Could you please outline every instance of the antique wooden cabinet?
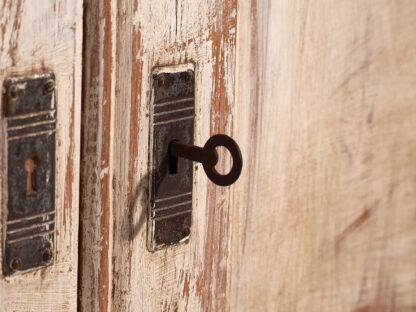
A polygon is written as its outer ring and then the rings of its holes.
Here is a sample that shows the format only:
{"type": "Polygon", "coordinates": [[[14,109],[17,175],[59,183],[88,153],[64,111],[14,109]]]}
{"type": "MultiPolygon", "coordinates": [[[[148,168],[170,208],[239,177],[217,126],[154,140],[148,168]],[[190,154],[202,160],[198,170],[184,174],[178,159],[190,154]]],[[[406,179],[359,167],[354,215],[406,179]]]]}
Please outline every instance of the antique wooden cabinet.
{"type": "MultiPolygon", "coordinates": [[[[219,0],[0,0],[0,82],[2,86],[2,157],[1,237],[0,311],[285,311],[416,311],[416,1],[367,0],[363,1],[219,0]],[[192,71],[193,144],[201,146],[216,133],[231,136],[241,148],[243,167],[240,178],[230,186],[217,186],[208,179],[201,164],[192,163],[189,234],[181,244],[151,251],[152,202],[155,114],[155,78],[159,72],[173,73],[184,69],[192,71]],[[54,228],[41,223],[16,229],[12,225],[39,216],[35,214],[12,219],[9,188],[14,178],[9,173],[11,167],[29,175],[18,181],[29,197],[40,176],[30,177],[27,163],[8,158],[11,131],[19,130],[8,113],[11,103],[23,104],[24,79],[50,73],[54,73],[52,94],[39,88],[38,98],[53,100],[54,120],[54,228]],[[7,251],[17,234],[41,226],[55,235],[45,264],[24,270],[7,251]],[[14,90],[19,90],[16,103],[14,90]]],[[[221,149],[217,169],[222,172],[230,171],[232,160],[221,149]]],[[[38,111],[18,118],[34,118],[38,111]]],[[[33,239],[29,234],[17,239],[33,239]]]]}

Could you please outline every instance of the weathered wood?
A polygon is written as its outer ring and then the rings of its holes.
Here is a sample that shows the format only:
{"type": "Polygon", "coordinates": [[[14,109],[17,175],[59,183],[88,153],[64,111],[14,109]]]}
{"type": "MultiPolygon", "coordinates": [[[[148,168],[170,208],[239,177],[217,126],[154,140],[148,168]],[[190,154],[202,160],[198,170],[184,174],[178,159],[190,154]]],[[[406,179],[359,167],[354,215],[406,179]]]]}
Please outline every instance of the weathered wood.
{"type": "Polygon", "coordinates": [[[56,147],[56,200],[55,264],[49,267],[9,277],[0,276],[0,311],[76,311],[77,303],[78,225],[79,156],[80,144],[81,59],[82,49],[82,1],[78,0],[44,1],[2,0],[0,4],[0,84],[7,77],[54,71],[56,78],[57,116],[56,147]]]}
{"type": "Polygon", "coordinates": [[[235,185],[232,200],[232,255],[229,264],[231,279],[227,294],[230,311],[416,311],[416,305],[416,60],[416,1],[318,1],[260,0],[256,1],[239,1],[236,104],[233,116],[233,136],[240,144],[246,162],[240,179],[235,185]]]}
{"type": "Polygon", "coordinates": [[[117,21],[116,102],[114,113],[114,167],[114,199],[113,304],[113,311],[176,311],[221,310],[225,302],[229,232],[228,198],[230,189],[213,186],[208,182],[200,165],[195,165],[195,176],[193,221],[190,243],[151,254],[146,248],[146,230],[145,221],[148,202],[148,166],[150,73],[153,66],[158,66],[194,62],[196,66],[196,131],[195,143],[201,145],[214,133],[230,133],[231,128],[234,85],[236,1],[216,1],[196,3],[192,1],[146,1],[119,2],[117,21]]]}
{"type": "MultiPolygon", "coordinates": [[[[229,229],[228,199],[231,189],[216,187],[209,184],[202,169],[195,165],[196,171],[192,238],[189,244],[153,253],[146,249],[145,213],[148,203],[148,160],[150,73],[154,66],[195,62],[197,84],[196,97],[197,117],[195,142],[201,145],[214,133],[230,133],[234,90],[236,1],[214,1],[196,5],[194,1],[125,1],[102,3],[98,1],[87,1],[85,23],[87,31],[85,39],[84,98],[82,168],[82,237],[80,283],[80,308],[84,311],[125,311],[221,310],[225,303],[229,229]]],[[[221,166],[230,166],[224,159],[221,166]]]]}
{"type": "MultiPolygon", "coordinates": [[[[85,67],[83,135],[82,206],[81,311],[94,311],[412,311],[416,309],[416,223],[416,156],[415,126],[416,122],[416,41],[413,30],[416,24],[416,4],[411,1],[339,1],[330,3],[280,0],[238,1],[230,1],[151,1],[147,0],[102,2],[89,0],[86,7],[85,67]],[[200,165],[195,165],[194,207],[191,239],[188,244],[152,253],[146,250],[146,211],[148,203],[148,164],[150,73],[154,66],[194,62],[196,67],[196,144],[203,145],[211,134],[228,133],[240,144],[245,161],[241,178],[230,188],[217,187],[208,182],[200,165]]],[[[229,167],[228,160],[221,160],[222,170],[229,167]]]]}
{"type": "Polygon", "coordinates": [[[113,66],[115,46],[115,25],[116,5],[115,1],[84,0],[83,87],[82,116],[81,184],[80,217],[80,249],[79,272],[79,311],[109,311],[112,280],[111,269],[111,240],[112,226],[111,222],[112,204],[112,149],[114,137],[112,131],[112,117],[115,101],[115,83],[113,66]]]}

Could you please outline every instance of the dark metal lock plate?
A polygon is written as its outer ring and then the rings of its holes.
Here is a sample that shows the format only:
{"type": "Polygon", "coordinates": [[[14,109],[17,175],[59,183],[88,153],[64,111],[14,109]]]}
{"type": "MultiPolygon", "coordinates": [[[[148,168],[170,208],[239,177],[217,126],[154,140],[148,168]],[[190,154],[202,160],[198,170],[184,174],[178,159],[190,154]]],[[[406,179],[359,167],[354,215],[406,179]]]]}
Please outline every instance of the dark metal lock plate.
{"type": "Polygon", "coordinates": [[[150,170],[151,174],[150,189],[150,207],[148,215],[148,249],[152,251],[189,241],[192,216],[192,202],[193,168],[192,162],[182,158],[173,159],[168,156],[168,144],[173,140],[179,140],[186,143],[193,144],[194,138],[194,118],[195,114],[194,85],[194,73],[193,66],[184,65],[180,67],[170,67],[158,68],[153,71],[151,81],[152,90],[150,128],[150,170]],[[172,173],[172,167],[177,169],[172,173]],[[172,161],[177,163],[173,166],[172,161]]]}
{"type": "Polygon", "coordinates": [[[3,275],[10,275],[17,272],[53,264],[55,217],[55,143],[56,120],[55,89],[55,78],[53,72],[29,77],[11,78],[4,81],[2,92],[4,136],[3,163],[3,177],[6,177],[2,188],[8,192],[3,192],[3,225],[5,238],[3,248],[3,275]]]}

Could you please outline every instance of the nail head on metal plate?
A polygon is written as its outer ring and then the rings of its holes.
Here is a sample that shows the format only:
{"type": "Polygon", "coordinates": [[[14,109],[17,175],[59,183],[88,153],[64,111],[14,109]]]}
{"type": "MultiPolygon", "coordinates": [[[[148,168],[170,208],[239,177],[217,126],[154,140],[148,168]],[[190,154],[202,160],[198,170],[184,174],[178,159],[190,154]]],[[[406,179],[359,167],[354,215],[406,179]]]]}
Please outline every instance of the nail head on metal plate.
{"type": "Polygon", "coordinates": [[[3,181],[4,196],[3,201],[5,238],[3,242],[3,274],[8,275],[47,266],[53,264],[54,259],[53,255],[55,236],[55,152],[56,112],[55,77],[53,73],[44,73],[27,76],[7,78],[3,83],[2,93],[3,120],[5,127],[4,138],[3,142],[5,151],[4,156],[3,176],[8,176],[3,181]]]}

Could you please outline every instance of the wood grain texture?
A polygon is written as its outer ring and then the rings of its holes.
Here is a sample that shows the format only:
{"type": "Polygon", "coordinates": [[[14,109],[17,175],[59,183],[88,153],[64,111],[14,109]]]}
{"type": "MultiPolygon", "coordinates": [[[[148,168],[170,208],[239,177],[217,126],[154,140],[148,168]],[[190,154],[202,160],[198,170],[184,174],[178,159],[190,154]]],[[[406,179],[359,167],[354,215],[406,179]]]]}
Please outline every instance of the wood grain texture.
{"type": "Polygon", "coordinates": [[[348,311],[362,312],[377,311],[416,311],[416,42],[416,1],[314,1],[260,0],[256,1],[239,1],[238,28],[236,103],[233,113],[233,134],[245,157],[245,164],[240,180],[235,184],[232,200],[232,235],[229,267],[231,281],[227,293],[227,309],[231,311],[348,311]]]}
{"type": "Polygon", "coordinates": [[[54,71],[56,78],[57,117],[56,172],[56,205],[55,264],[50,267],[6,278],[0,273],[0,311],[76,311],[77,303],[78,209],[80,133],[81,69],[82,39],[82,1],[78,0],[47,1],[43,0],[28,1],[1,0],[0,5],[0,84],[7,77],[54,71]]]}
{"type": "MultiPolygon", "coordinates": [[[[195,63],[196,87],[196,143],[202,146],[213,133],[231,133],[234,90],[236,11],[236,1],[218,1],[198,2],[187,0],[172,1],[168,0],[158,1],[139,0],[130,2],[118,1],[115,76],[116,81],[115,90],[113,166],[113,228],[114,232],[113,259],[112,311],[221,311],[225,305],[227,267],[230,233],[228,202],[231,189],[213,186],[209,183],[200,165],[195,165],[195,178],[192,229],[190,242],[184,245],[152,253],[146,249],[146,213],[148,202],[148,168],[150,72],[154,66],[195,63]]],[[[219,166],[226,167],[230,164],[224,159],[219,166]]]]}
{"type": "MultiPolygon", "coordinates": [[[[414,128],[416,124],[416,41],[413,30],[416,24],[416,5],[411,1],[340,1],[334,2],[273,0],[243,1],[235,1],[213,1],[196,4],[192,1],[115,1],[104,4],[90,0],[85,24],[92,30],[86,36],[85,59],[82,214],[85,219],[82,229],[81,309],[89,311],[416,311],[416,273],[416,145],[414,128]],[[232,188],[219,188],[209,183],[199,165],[195,166],[194,206],[191,239],[188,244],[153,253],[147,252],[145,221],[148,202],[148,160],[150,75],[152,67],[191,62],[196,65],[196,143],[202,145],[213,133],[227,133],[234,137],[242,149],[245,164],[241,177],[232,188]]],[[[230,168],[227,158],[219,164],[224,169],[230,168]]]]}
{"type": "MultiPolygon", "coordinates": [[[[157,66],[192,63],[196,64],[196,143],[202,146],[213,133],[231,133],[235,63],[236,1],[211,1],[207,3],[180,0],[176,1],[103,1],[87,0],[85,4],[83,111],[82,122],[81,219],[80,295],[79,302],[81,311],[177,311],[222,310],[225,305],[227,267],[230,233],[228,206],[230,189],[209,185],[201,166],[195,165],[194,208],[192,238],[189,244],[153,253],[146,249],[146,212],[148,203],[148,172],[150,77],[152,68],[157,66]]],[[[219,169],[229,168],[229,159],[223,159],[219,169]]]]}
{"type": "Polygon", "coordinates": [[[79,311],[109,311],[112,280],[111,269],[111,240],[112,226],[111,222],[112,204],[112,143],[114,139],[112,132],[112,115],[115,102],[114,83],[115,85],[113,65],[115,54],[115,30],[116,1],[86,0],[84,4],[83,88],[82,113],[81,182],[80,219],[79,293],[79,311]]]}

